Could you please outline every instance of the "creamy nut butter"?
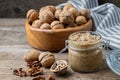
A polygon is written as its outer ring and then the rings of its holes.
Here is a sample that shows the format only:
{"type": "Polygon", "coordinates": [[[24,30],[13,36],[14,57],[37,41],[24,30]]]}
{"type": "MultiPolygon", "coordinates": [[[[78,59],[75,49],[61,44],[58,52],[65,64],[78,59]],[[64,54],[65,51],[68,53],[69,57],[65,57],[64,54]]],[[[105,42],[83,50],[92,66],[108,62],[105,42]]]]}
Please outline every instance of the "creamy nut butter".
{"type": "Polygon", "coordinates": [[[90,31],[85,31],[83,32],[76,32],[70,35],[69,38],[68,42],[69,52],[69,63],[71,67],[74,71],[81,72],[91,72],[98,71],[100,69],[102,62],[102,48],[100,47],[101,43],[101,36],[98,34],[94,32],[90,31]]]}

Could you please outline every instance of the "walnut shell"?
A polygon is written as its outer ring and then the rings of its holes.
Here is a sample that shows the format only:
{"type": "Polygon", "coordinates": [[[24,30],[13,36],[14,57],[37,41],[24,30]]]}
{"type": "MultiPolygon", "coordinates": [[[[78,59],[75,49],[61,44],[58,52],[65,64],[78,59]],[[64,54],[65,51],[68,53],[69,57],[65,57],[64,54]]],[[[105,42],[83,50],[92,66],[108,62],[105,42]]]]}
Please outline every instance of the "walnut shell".
{"type": "Polygon", "coordinates": [[[71,23],[67,25],[66,28],[70,28],[78,26],[76,23],[71,23]]]}
{"type": "Polygon", "coordinates": [[[49,10],[54,14],[56,10],[55,6],[50,5],[45,7],[47,11],[48,10],[49,10]]]}
{"type": "Polygon", "coordinates": [[[91,16],[90,15],[90,10],[85,8],[83,10],[82,8],[79,12],[81,16],[85,16],[88,20],[91,16]]]}
{"type": "Polygon", "coordinates": [[[40,16],[42,12],[46,10],[52,12],[54,14],[56,10],[55,6],[50,5],[48,6],[42,7],[39,12],[39,14],[40,16]]]}
{"type": "Polygon", "coordinates": [[[51,29],[50,25],[47,23],[45,23],[41,25],[40,28],[41,29],[51,29]]]}
{"type": "Polygon", "coordinates": [[[31,23],[35,20],[38,19],[38,15],[39,15],[37,11],[35,9],[31,9],[27,12],[27,16],[26,16],[29,23],[31,23]]]}
{"type": "Polygon", "coordinates": [[[39,55],[39,60],[41,63],[43,67],[51,67],[54,62],[55,62],[55,58],[54,54],[53,54],[49,52],[44,52],[39,55]]]}
{"type": "Polygon", "coordinates": [[[32,27],[35,28],[40,28],[40,26],[45,22],[43,22],[40,20],[35,20],[34,22],[33,20],[32,27]]]}
{"type": "Polygon", "coordinates": [[[87,19],[83,16],[79,16],[75,18],[77,19],[75,21],[78,25],[82,25],[86,23],[87,23],[87,19]]]}
{"type": "Polygon", "coordinates": [[[69,11],[69,12],[73,14],[73,15],[75,19],[78,15],[79,17],[79,12],[77,8],[73,7],[67,10],[69,11]]]}
{"type": "Polygon", "coordinates": [[[50,71],[51,71],[58,74],[65,74],[65,73],[67,70],[68,65],[66,61],[64,60],[57,60],[59,61],[55,61],[53,65],[51,66],[50,71]]]}
{"type": "Polygon", "coordinates": [[[62,11],[61,9],[57,9],[55,12],[55,18],[58,19],[59,19],[59,16],[62,11]]]}
{"type": "Polygon", "coordinates": [[[39,16],[39,17],[41,21],[46,23],[50,23],[54,20],[54,16],[52,12],[50,11],[45,10],[42,12],[41,13],[39,16]]]}
{"type": "Polygon", "coordinates": [[[51,28],[54,29],[64,29],[64,25],[59,21],[53,21],[51,24],[51,28]]]}
{"type": "Polygon", "coordinates": [[[70,3],[67,3],[63,8],[63,10],[67,10],[71,8],[72,7],[74,6],[70,3]]]}
{"type": "Polygon", "coordinates": [[[64,23],[65,24],[73,23],[74,22],[74,18],[73,14],[68,11],[62,11],[60,14],[59,18],[60,22],[64,23]]]}
{"type": "Polygon", "coordinates": [[[33,49],[29,50],[25,55],[24,53],[24,60],[27,62],[32,62],[38,60],[38,58],[40,54],[38,50],[33,49]]]}

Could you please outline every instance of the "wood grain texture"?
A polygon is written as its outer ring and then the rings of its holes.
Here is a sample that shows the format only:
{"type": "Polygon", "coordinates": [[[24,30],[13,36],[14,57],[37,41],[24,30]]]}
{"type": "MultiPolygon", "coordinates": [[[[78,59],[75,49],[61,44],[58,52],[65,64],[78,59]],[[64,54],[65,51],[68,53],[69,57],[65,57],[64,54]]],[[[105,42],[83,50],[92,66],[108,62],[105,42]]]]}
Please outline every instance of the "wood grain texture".
{"type": "Polygon", "coordinates": [[[76,27],[72,28],[62,29],[51,30],[47,30],[33,29],[28,22],[27,20],[26,23],[26,32],[28,41],[30,45],[38,49],[52,51],[58,51],[64,48],[65,46],[65,40],[67,40],[69,35],[74,32],[79,31],[88,31],[92,30],[92,19],[90,19],[87,23],[81,26],[76,27]]]}
{"type": "MultiPolygon", "coordinates": [[[[27,69],[25,61],[23,59],[23,54],[9,53],[1,53],[0,51],[0,78],[3,78],[1,79],[0,80],[31,80],[34,78],[32,77],[20,77],[13,75],[12,71],[14,70],[12,69],[17,69],[21,67],[26,70],[27,69]]],[[[51,70],[44,68],[43,67],[44,75],[47,76],[50,74],[56,77],[56,80],[120,80],[120,76],[116,76],[118,75],[112,73],[107,66],[105,62],[104,63],[101,70],[97,72],[93,73],[88,73],[86,74],[74,72],[70,67],[68,67],[67,72],[66,74],[61,76],[57,75],[56,75],[53,73],[49,71],[51,70]]],[[[58,60],[63,59],[67,61],[68,61],[68,54],[66,53],[62,54],[55,54],[56,59],[58,60]]]]}

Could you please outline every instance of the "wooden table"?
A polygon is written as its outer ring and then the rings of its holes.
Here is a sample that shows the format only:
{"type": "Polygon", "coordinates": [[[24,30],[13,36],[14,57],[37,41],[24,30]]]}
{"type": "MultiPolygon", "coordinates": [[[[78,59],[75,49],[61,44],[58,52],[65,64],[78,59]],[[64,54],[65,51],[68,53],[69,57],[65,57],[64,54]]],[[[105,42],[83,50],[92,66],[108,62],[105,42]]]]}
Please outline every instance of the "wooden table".
{"type": "MultiPolygon", "coordinates": [[[[23,56],[28,50],[32,48],[32,47],[29,46],[26,39],[25,28],[25,19],[0,19],[0,80],[31,80],[34,78],[32,77],[19,77],[12,74],[13,69],[17,69],[21,67],[24,67],[22,68],[26,69],[26,64],[24,60],[23,61],[23,56]]],[[[56,78],[56,80],[120,80],[120,76],[117,75],[112,72],[107,66],[105,61],[104,60],[104,64],[103,68],[99,71],[94,73],[86,73],[88,74],[78,73],[73,71],[69,68],[68,67],[68,71],[65,75],[61,76],[56,75],[50,72],[49,69],[42,68],[44,69],[44,73],[46,76],[50,74],[55,76],[56,78]]],[[[69,55],[66,53],[61,54],[55,53],[55,57],[58,59],[64,59],[68,61],[67,56],[69,55]]]]}

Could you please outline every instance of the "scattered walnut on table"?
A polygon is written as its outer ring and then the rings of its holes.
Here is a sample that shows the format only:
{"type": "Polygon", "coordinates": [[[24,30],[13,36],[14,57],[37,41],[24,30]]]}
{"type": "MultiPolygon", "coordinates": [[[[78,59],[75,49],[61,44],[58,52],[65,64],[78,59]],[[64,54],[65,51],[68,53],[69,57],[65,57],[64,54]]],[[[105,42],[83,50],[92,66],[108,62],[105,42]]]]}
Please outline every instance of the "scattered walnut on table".
{"type": "Polygon", "coordinates": [[[55,57],[53,53],[49,52],[44,52],[39,55],[39,60],[43,67],[47,67],[45,68],[51,67],[51,66],[55,61],[55,57]]]}
{"type": "Polygon", "coordinates": [[[32,62],[38,60],[38,56],[40,55],[39,51],[35,49],[33,49],[29,50],[25,55],[24,53],[24,60],[27,62],[32,62]]]}
{"type": "Polygon", "coordinates": [[[33,68],[28,68],[27,72],[26,72],[28,76],[34,76],[38,75],[43,74],[43,69],[42,68],[32,67],[33,68]]]}
{"type": "Polygon", "coordinates": [[[42,67],[41,63],[38,61],[35,61],[31,62],[27,62],[27,67],[32,68],[33,67],[37,67],[38,68],[42,67]]]}

